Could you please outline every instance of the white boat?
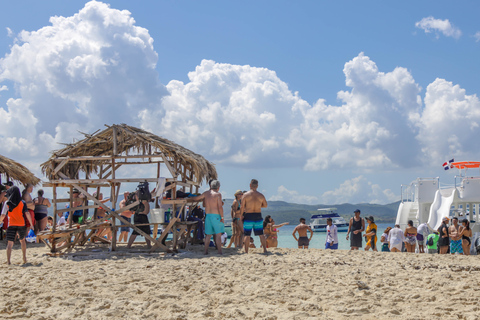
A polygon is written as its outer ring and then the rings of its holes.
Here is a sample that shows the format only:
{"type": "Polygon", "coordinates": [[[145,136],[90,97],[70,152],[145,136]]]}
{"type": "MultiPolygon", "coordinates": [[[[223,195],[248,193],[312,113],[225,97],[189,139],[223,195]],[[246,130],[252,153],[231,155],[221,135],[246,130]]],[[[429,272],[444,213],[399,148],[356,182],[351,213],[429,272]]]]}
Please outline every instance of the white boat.
{"type": "Polygon", "coordinates": [[[326,232],[327,218],[332,218],[332,224],[336,225],[339,232],[344,231],[348,231],[348,222],[342,217],[337,213],[337,208],[324,208],[322,209],[318,209],[319,213],[311,216],[311,220],[310,225],[311,229],[315,232],[326,232]]]}
{"type": "Polygon", "coordinates": [[[480,169],[480,162],[466,161],[452,162],[450,167],[460,169],[460,175],[454,176],[454,184],[450,185],[440,185],[439,178],[418,178],[409,185],[401,185],[401,201],[397,212],[396,223],[404,230],[409,220],[413,221],[414,227],[425,222],[431,230],[437,230],[440,226],[444,217],[456,217],[460,220],[467,218],[470,222],[470,227],[474,233],[472,244],[480,235],[480,175],[472,176],[467,176],[467,169],[480,169]]]}

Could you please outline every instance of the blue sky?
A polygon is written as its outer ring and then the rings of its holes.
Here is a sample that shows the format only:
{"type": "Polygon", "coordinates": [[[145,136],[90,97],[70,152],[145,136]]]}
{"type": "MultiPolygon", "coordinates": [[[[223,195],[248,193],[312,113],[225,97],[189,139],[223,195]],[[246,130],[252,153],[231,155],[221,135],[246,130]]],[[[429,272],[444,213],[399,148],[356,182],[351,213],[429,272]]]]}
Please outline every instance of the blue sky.
{"type": "MultiPolygon", "coordinates": [[[[65,64],[90,53],[95,59],[105,59],[105,53],[92,54],[80,28],[71,25],[82,21],[73,19],[70,25],[54,25],[52,39],[41,32],[20,40],[22,30],[33,32],[52,25],[50,17],[59,15],[68,19],[85,8],[87,1],[19,1],[3,3],[0,14],[0,64],[0,86],[8,87],[0,92],[0,108],[5,109],[2,136],[18,147],[8,146],[2,149],[2,154],[21,160],[34,170],[46,157],[45,150],[76,135],[65,123],[72,123],[92,131],[113,120],[104,117],[108,110],[120,110],[119,115],[132,114],[132,125],[142,126],[197,151],[216,163],[225,192],[230,195],[237,189],[246,189],[250,178],[257,177],[268,199],[313,203],[338,202],[389,202],[399,198],[400,184],[409,182],[419,176],[439,176],[449,184],[453,173],[442,171],[441,163],[448,158],[478,160],[477,136],[479,72],[478,53],[480,43],[475,35],[480,29],[477,17],[479,6],[478,2],[412,1],[331,1],[255,1],[233,2],[203,1],[112,1],[109,8],[98,6],[92,12],[103,13],[101,18],[91,14],[82,18],[86,25],[92,25],[119,10],[128,10],[135,23],[121,22],[116,27],[125,34],[137,32],[135,26],[147,30],[142,39],[153,40],[153,48],[141,49],[128,40],[116,48],[115,31],[104,29],[99,32],[115,53],[117,73],[129,66],[132,85],[115,77],[102,74],[103,95],[86,92],[89,85],[87,63],[99,67],[93,60],[77,60],[71,68],[83,68],[83,73],[67,73],[72,86],[53,91],[28,89],[46,83],[66,83],[52,64],[57,60],[65,64]],[[29,129],[22,134],[7,128],[14,128],[15,111],[32,115],[24,122],[29,129]],[[108,101],[116,99],[115,92],[130,90],[133,97],[122,107],[108,101]],[[190,101],[183,109],[192,116],[182,124],[174,112],[183,101],[190,101]],[[244,118],[233,117],[240,101],[250,101],[244,118]],[[65,49],[68,39],[82,40],[82,48],[65,49]],[[175,125],[195,129],[172,133],[168,129],[175,125]],[[41,79],[45,73],[28,70],[29,66],[47,70],[48,77],[41,79]],[[201,119],[195,113],[201,111],[217,120],[201,119]],[[92,114],[100,108],[106,109],[95,120],[92,114]],[[71,116],[87,109],[90,116],[71,116]],[[457,118],[449,122],[453,104],[457,118]],[[61,49],[55,61],[53,53],[59,45],[61,49]],[[48,52],[49,58],[41,63],[43,52],[48,52]],[[11,51],[14,43],[19,45],[19,52],[11,51]],[[156,64],[152,72],[147,65],[152,61],[156,64]],[[264,126],[254,117],[266,119],[264,126]],[[233,118],[236,125],[224,124],[233,118]],[[243,78],[240,85],[235,81],[237,77],[243,78]],[[48,118],[41,113],[53,113],[48,118]],[[210,148],[216,142],[220,148],[210,148]]],[[[130,122],[119,116],[114,121],[130,122]]]]}

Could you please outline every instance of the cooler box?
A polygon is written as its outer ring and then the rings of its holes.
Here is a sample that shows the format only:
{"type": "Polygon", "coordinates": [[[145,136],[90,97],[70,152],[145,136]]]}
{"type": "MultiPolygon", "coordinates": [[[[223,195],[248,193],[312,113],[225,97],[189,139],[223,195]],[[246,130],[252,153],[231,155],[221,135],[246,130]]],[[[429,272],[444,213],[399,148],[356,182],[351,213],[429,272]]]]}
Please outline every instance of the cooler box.
{"type": "Polygon", "coordinates": [[[161,208],[150,209],[150,223],[165,223],[165,210],[161,208]]]}

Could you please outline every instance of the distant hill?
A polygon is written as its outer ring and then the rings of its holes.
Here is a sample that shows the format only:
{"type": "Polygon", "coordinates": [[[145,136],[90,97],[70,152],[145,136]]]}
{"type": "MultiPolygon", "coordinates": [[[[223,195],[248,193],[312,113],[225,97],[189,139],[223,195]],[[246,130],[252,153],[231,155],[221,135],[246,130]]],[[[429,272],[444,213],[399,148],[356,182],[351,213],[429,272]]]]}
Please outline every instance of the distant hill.
{"type": "MultiPolygon", "coordinates": [[[[268,201],[268,208],[262,210],[263,216],[272,215],[275,219],[277,223],[286,222],[290,222],[290,224],[297,224],[301,217],[305,218],[308,222],[312,214],[317,213],[317,209],[334,207],[338,209],[337,212],[347,220],[353,216],[353,211],[358,208],[361,212],[363,217],[372,215],[375,219],[375,222],[380,223],[394,223],[396,218],[399,201],[391,204],[383,205],[363,203],[364,204],[348,204],[350,203],[331,205],[316,205],[298,204],[281,201],[268,201]]],[[[224,211],[227,217],[230,213],[230,209],[233,199],[225,199],[224,211]]]]}

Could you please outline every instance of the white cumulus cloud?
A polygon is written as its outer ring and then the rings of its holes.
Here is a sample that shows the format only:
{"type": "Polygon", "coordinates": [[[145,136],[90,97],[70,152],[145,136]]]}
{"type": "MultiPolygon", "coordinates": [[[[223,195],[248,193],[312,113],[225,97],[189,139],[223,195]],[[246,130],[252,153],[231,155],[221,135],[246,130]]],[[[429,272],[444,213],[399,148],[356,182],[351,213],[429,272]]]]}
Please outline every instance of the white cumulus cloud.
{"type": "Polygon", "coordinates": [[[319,202],[319,198],[315,196],[303,195],[299,194],[299,192],[294,190],[290,190],[285,187],[286,186],[280,185],[277,190],[277,194],[270,197],[268,201],[283,201],[291,203],[314,204],[318,204],[319,202]]]}
{"type": "Polygon", "coordinates": [[[378,184],[374,184],[367,180],[364,176],[361,175],[345,181],[336,189],[325,192],[321,197],[322,203],[327,204],[356,203],[368,203],[385,204],[394,202],[399,200],[399,196],[394,194],[390,189],[382,189],[378,184]]]}
{"type": "Polygon", "coordinates": [[[373,167],[410,166],[412,157],[416,157],[419,146],[415,140],[416,130],[411,124],[411,118],[418,113],[421,107],[420,87],[416,84],[410,73],[404,68],[399,67],[388,73],[380,72],[374,62],[362,53],[345,64],[344,72],[346,77],[346,84],[353,90],[338,92],[338,98],[344,103],[339,106],[326,105],[324,100],[320,99],[313,107],[305,106],[301,109],[304,120],[299,126],[292,131],[288,142],[290,146],[300,145],[304,147],[307,152],[307,161],[305,165],[306,170],[319,170],[331,167],[356,167],[369,168],[373,167]]]}
{"type": "Polygon", "coordinates": [[[435,19],[434,17],[430,16],[426,17],[415,23],[415,26],[425,31],[425,33],[435,33],[437,38],[439,38],[439,33],[442,33],[444,36],[451,37],[458,39],[462,34],[461,30],[450,23],[448,19],[443,20],[439,19],[435,19]]]}
{"type": "Polygon", "coordinates": [[[474,35],[475,40],[476,42],[480,42],[480,31],[477,31],[474,35]]]}
{"type": "Polygon", "coordinates": [[[475,95],[467,95],[465,89],[443,79],[436,79],[433,83],[429,84],[426,90],[425,99],[425,108],[418,119],[417,125],[419,129],[419,133],[417,138],[422,144],[422,150],[425,157],[432,164],[440,165],[445,159],[455,157],[455,159],[473,159],[478,158],[480,147],[480,103],[479,98],[475,95]]]}
{"type": "Polygon", "coordinates": [[[166,136],[187,147],[193,148],[215,162],[260,167],[265,166],[300,165],[303,161],[300,154],[293,153],[291,149],[284,146],[290,130],[302,120],[301,115],[295,111],[309,105],[296,94],[290,91],[286,83],[279,79],[274,71],[262,68],[219,63],[209,60],[204,60],[188,76],[190,81],[186,83],[173,80],[166,86],[170,94],[162,99],[162,108],[142,113],[141,117],[144,128],[161,135],[166,136]]]}
{"type": "Polygon", "coordinates": [[[0,81],[12,81],[15,85],[17,98],[8,99],[6,106],[0,109],[0,134],[3,138],[2,145],[13,157],[21,159],[27,156],[47,156],[47,151],[59,147],[54,142],[71,142],[74,137],[78,137],[78,130],[89,132],[102,128],[104,123],[131,122],[138,122],[138,110],[158,105],[167,91],[160,83],[155,68],[157,60],[157,54],[153,48],[153,40],[146,29],[136,26],[130,12],[113,9],[101,2],[91,1],[75,15],[68,17],[52,17],[50,21],[51,25],[32,32],[24,31],[19,33],[9,53],[0,60],[0,81]]]}

